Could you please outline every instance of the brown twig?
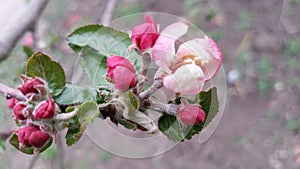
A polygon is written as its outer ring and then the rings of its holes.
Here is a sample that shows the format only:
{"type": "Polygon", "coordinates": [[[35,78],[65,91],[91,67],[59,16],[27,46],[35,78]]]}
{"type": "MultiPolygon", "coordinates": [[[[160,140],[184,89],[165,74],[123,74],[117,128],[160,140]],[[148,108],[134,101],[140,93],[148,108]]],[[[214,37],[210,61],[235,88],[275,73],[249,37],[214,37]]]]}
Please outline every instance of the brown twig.
{"type": "Polygon", "coordinates": [[[107,8],[105,8],[100,21],[102,23],[100,24],[107,25],[109,24],[111,20],[116,6],[117,0],[108,0],[106,7],[107,8]]]}
{"type": "Polygon", "coordinates": [[[179,113],[178,106],[179,105],[173,104],[167,104],[154,102],[150,101],[151,107],[150,105],[150,109],[160,112],[164,113],[162,112],[164,112],[171,115],[177,115],[179,113]]]}
{"type": "Polygon", "coordinates": [[[62,138],[61,133],[58,133],[57,138],[58,136],[57,140],[58,139],[57,145],[58,153],[59,163],[59,167],[60,169],[64,169],[65,167],[65,156],[63,146],[62,138]]]}
{"type": "Polygon", "coordinates": [[[26,101],[26,97],[18,90],[13,88],[11,88],[1,83],[0,84],[0,93],[2,93],[7,96],[8,95],[17,99],[20,101],[26,101]]]}
{"type": "Polygon", "coordinates": [[[154,76],[154,81],[152,85],[146,90],[140,93],[139,95],[139,99],[142,101],[150,97],[150,95],[151,95],[163,86],[163,81],[161,77],[161,75],[159,71],[158,70],[154,76]]]}
{"type": "Polygon", "coordinates": [[[4,133],[0,132],[0,140],[4,141],[8,139],[12,134],[14,131],[9,131],[11,132],[2,132],[4,133]]]}
{"type": "Polygon", "coordinates": [[[41,15],[46,6],[49,1],[50,0],[32,0],[21,14],[17,21],[10,25],[8,25],[7,29],[0,34],[0,61],[4,59],[8,56],[12,49],[25,32],[29,30],[33,30],[36,23],[38,19],[41,15]]]}
{"type": "Polygon", "coordinates": [[[39,157],[39,154],[35,155],[34,156],[30,162],[29,167],[28,165],[28,169],[33,169],[39,157]]]}

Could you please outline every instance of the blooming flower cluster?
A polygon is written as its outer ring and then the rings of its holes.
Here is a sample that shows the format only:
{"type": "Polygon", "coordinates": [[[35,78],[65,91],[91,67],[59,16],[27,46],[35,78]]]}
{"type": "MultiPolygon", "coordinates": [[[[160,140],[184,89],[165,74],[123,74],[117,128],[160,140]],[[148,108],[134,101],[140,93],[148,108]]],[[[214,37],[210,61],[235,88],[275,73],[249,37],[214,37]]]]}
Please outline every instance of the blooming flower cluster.
{"type": "MultiPolygon", "coordinates": [[[[132,43],[139,52],[141,57],[145,57],[144,54],[147,53],[151,55],[151,59],[156,65],[161,75],[162,85],[174,93],[178,93],[182,95],[195,95],[202,91],[205,82],[211,79],[218,71],[222,63],[222,55],[216,43],[212,39],[207,36],[200,38],[196,38],[183,43],[179,47],[177,51],[175,49],[175,41],[189,30],[186,24],[179,22],[169,25],[160,34],[158,31],[158,27],[155,21],[150,16],[146,15],[145,18],[145,23],[135,26],[132,31],[131,39],[132,43]]],[[[115,89],[126,91],[135,86],[136,82],[136,71],[130,61],[123,57],[119,56],[112,56],[107,59],[108,74],[114,84],[115,89]]],[[[196,125],[199,121],[204,122],[206,115],[199,105],[182,104],[179,108],[179,115],[182,122],[188,125],[196,125]]]]}
{"type": "Polygon", "coordinates": [[[38,152],[38,149],[45,145],[50,138],[52,131],[46,131],[47,126],[41,121],[46,121],[51,119],[55,116],[56,110],[56,106],[54,101],[48,92],[48,88],[46,82],[39,78],[32,78],[21,76],[23,81],[23,85],[18,88],[24,96],[25,96],[26,100],[20,101],[15,98],[8,98],[7,103],[7,107],[13,110],[13,116],[20,128],[16,130],[20,144],[19,146],[21,150],[24,146],[27,147],[33,147],[37,150],[34,152],[38,152]]]}

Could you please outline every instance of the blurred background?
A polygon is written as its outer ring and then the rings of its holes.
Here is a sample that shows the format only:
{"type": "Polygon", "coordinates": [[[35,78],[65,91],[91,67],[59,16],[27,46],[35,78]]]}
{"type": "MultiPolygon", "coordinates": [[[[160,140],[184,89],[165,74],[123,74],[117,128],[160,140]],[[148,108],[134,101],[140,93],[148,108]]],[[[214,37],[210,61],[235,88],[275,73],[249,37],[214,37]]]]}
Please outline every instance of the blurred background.
{"type": "MultiPolygon", "coordinates": [[[[204,144],[199,144],[197,138],[181,143],[166,153],[152,158],[140,159],[133,159],[116,156],[97,147],[85,136],[70,149],[64,143],[60,143],[58,148],[54,145],[37,158],[23,154],[5,142],[0,142],[0,169],[30,168],[30,164],[35,163],[33,168],[38,169],[48,168],[52,169],[69,168],[83,169],[106,168],[118,168],[129,169],[133,168],[154,169],[187,169],[191,168],[212,169],[294,169],[300,168],[300,71],[300,0],[167,0],[118,0],[112,13],[113,19],[131,14],[150,11],[167,13],[185,18],[214,39],[222,50],[227,81],[227,99],[226,108],[220,124],[213,136],[204,144]]],[[[72,76],[72,68],[69,66],[74,64],[74,54],[67,45],[65,40],[68,34],[81,25],[99,22],[106,7],[107,0],[77,0],[69,1],[51,0],[47,6],[37,25],[36,34],[34,41],[37,48],[47,52],[57,60],[62,63],[68,76],[72,76]]],[[[24,72],[27,57],[23,50],[23,45],[29,43],[31,34],[27,32],[14,48],[10,56],[0,62],[0,78],[2,82],[12,86],[16,86],[21,83],[17,75],[24,72]]],[[[27,5],[27,0],[0,0],[0,34],[8,24],[18,22],[17,17],[27,5]]],[[[11,111],[6,108],[4,97],[0,97],[0,132],[14,129],[15,125],[11,116],[11,111]]]]}

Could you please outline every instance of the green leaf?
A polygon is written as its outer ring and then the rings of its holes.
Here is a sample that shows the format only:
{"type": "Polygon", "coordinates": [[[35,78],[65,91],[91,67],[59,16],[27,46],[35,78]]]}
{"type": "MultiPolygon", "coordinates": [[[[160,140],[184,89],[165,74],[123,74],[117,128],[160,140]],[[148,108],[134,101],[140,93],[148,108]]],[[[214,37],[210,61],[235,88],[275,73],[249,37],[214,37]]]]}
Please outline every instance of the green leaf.
{"type": "Polygon", "coordinates": [[[89,47],[87,47],[83,52],[83,58],[81,58],[81,67],[82,67],[84,71],[91,80],[94,86],[105,86],[109,85],[109,84],[104,77],[107,71],[106,60],[107,58],[103,55],[100,54],[95,50],[89,47]]]}
{"type": "Polygon", "coordinates": [[[132,51],[125,57],[127,59],[133,64],[136,71],[139,72],[141,71],[141,56],[140,56],[136,53],[138,52],[132,51]]]}
{"type": "Polygon", "coordinates": [[[66,142],[68,146],[72,146],[74,144],[80,139],[86,128],[88,124],[88,123],[92,122],[95,118],[99,116],[100,113],[98,107],[97,103],[92,101],[87,101],[79,106],[79,110],[78,111],[77,116],[70,120],[69,121],[69,125],[73,127],[69,127],[68,131],[65,137],[66,138],[66,142]]]}
{"type": "Polygon", "coordinates": [[[79,86],[72,84],[66,84],[66,86],[64,90],[59,96],[53,98],[57,104],[66,105],[68,105],[82,103],[88,100],[95,101],[99,98],[97,98],[98,96],[97,89],[93,87],[85,87],[79,86]]]}
{"type": "MultiPolygon", "coordinates": [[[[25,147],[21,149],[19,147],[19,143],[20,145],[17,134],[15,133],[10,137],[9,142],[10,144],[20,151],[26,154],[34,154],[34,148],[32,147],[25,147]]],[[[52,138],[50,138],[44,146],[39,149],[39,153],[41,153],[51,146],[52,142],[52,138]]]]}
{"type": "Polygon", "coordinates": [[[33,49],[27,46],[23,46],[23,50],[26,54],[28,58],[34,54],[34,53],[33,49]]]}
{"type": "Polygon", "coordinates": [[[36,52],[29,58],[26,67],[26,75],[30,77],[38,77],[42,78],[47,82],[50,89],[50,92],[52,96],[56,96],[60,94],[64,89],[66,81],[66,79],[64,71],[62,67],[58,62],[54,61],[48,56],[45,54],[41,52],[36,52]]]}
{"type": "Polygon", "coordinates": [[[128,34],[110,27],[108,27],[101,25],[88,25],[79,28],[69,35],[67,39],[69,45],[74,51],[78,53],[86,47],[89,47],[95,50],[100,54],[107,57],[111,55],[115,55],[124,56],[126,52],[129,45],[131,45],[131,41],[128,34]]]}
{"type": "Polygon", "coordinates": [[[219,103],[217,93],[217,89],[218,88],[214,87],[207,91],[203,91],[198,94],[198,102],[202,107],[202,108],[206,113],[206,118],[204,124],[204,128],[209,125],[209,124],[213,119],[215,117],[219,110],[219,103]]]}
{"type": "Polygon", "coordinates": [[[186,139],[191,139],[193,135],[198,134],[203,128],[204,123],[199,122],[199,123],[191,127],[190,126],[185,129],[184,131],[185,135],[184,133],[186,139]]]}
{"type": "Polygon", "coordinates": [[[159,130],[165,134],[170,140],[177,141],[183,141],[184,137],[182,130],[182,126],[179,120],[174,116],[166,114],[165,114],[161,116],[158,121],[158,126],[159,130]]]}

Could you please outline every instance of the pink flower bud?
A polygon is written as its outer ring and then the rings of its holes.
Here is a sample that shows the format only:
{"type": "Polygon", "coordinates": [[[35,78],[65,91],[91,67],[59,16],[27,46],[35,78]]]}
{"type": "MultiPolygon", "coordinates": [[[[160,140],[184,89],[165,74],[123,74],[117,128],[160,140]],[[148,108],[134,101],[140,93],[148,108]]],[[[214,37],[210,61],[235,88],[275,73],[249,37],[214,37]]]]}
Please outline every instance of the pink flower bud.
{"type": "Polygon", "coordinates": [[[199,123],[200,121],[203,122],[205,121],[206,114],[199,106],[193,105],[189,105],[184,108],[184,109],[179,112],[179,114],[181,121],[187,125],[195,125],[199,123]]]}
{"type": "Polygon", "coordinates": [[[9,109],[13,109],[17,102],[17,99],[13,97],[9,99],[7,99],[6,104],[7,102],[7,106],[9,109]]]}
{"type": "Polygon", "coordinates": [[[29,142],[30,144],[35,147],[40,148],[50,139],[50,135],[49,134],[44,132],[40,130],[38,130],[34,132],[30,135],[29,142]]]}
{"type": "Polygon", "coordinates": [[[25,127],[18,129],[18,138],[19,142],[27,147],[29,147],[33,146],[37,148],[41,148],[50,138],[50,135],[42,131],[36,126],[25,126],[25,127]]]}
{"type": "Polygon", "coordinates": [[[28,106],[24,103],[20,103],[22,102],[18,103],[14,106],[13,110],[14,112],[14,116],[16,120],[25,120],[26,118],[24,114],[25,108],[28,106]]]}
{"type": "Polygon", "coordinates": [[[34,79],[29,79],[25,80],[24,84],[19,88],[21,92],[25,95],[29,93],[34,93],[39,94],[39,91],[37,90],[37,86],[44,85],[43,82],[42,82],[37,78],[32,78],[34,79]]]}
{"type": "Polygon", "coordinates": [[[29,47],[33,47],[34,40],[33,39],[33,35],[31,34],[26,34],[23,41],[23,45],[29,47]]]}
{"type": "Polygon", "coordinates": [[[107,72],[110,78],[112,79],[115,86],[114,87],[119,90],[124,91],[128,90],[129,88],[134,86],[136,82],[136,72],[134,67],[126,58],[118,56],[114,56],[114,55],[107,59],[107,72]]]}
{"type": "Polygon", "coordinates": [[[30,147],[32,146],[29,142],[29,140],[31,133],[38,130],[38,128],[36,127],[30,126],[26,126],[22,128],[19,128],[17,132],[18,132],[18,138],[19,142],[26,146],[26,147],[30,147]]]}
{"type": "Polygon", "coordinates": [[[151,16],[145,15],[145,23],[140,25],[135,26],[132,31],[132,35],[131,38],[132,42],[138,49],[142,50],[142,51],[152,47],[155,43],[159,35],[159,34],[157,31],[157,26],[156,22],[150,17],[151,16]]]}
{"type": "Polygon", "coordinates": [[[47,119],[52,118],[55,114],[55,104],[54,100],[50,99],[47,100],[40,103],[39,104],[35,109],[33,113],[34,114],[34,118],[37,119],[47,119]]]}

